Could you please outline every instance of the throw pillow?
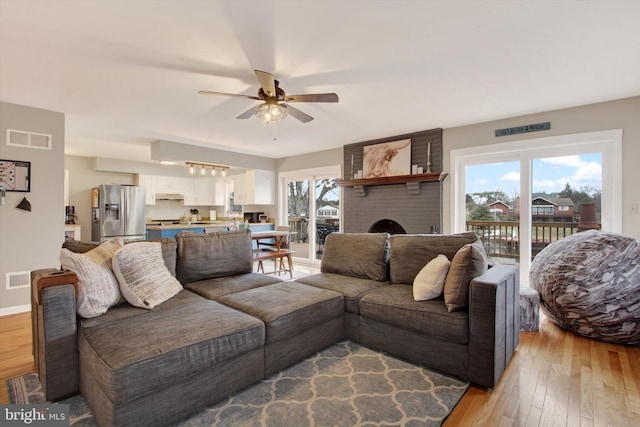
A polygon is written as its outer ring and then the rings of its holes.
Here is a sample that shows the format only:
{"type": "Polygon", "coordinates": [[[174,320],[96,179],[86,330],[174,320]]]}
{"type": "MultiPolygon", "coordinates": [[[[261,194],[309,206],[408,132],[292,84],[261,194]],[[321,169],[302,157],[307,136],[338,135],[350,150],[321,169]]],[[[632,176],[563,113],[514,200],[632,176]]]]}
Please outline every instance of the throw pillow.
{"type": "Polygon", "coordinates": [[[445,303],[449,312],[461,310],[468,306],[470,281],[487,271],[487,260],[485,251],[479,238],[476,242],[465,245],[459,249],[452,260],[444,286],[444,297],[445,303]]]}
{"type": "Polygon", "coordinates": [[[413,292],[414,300],[418,301],[434,299],[438,297],[442,294],[446,277],[451,263],[445,255],[439,254],[438,256],[427,263],[421,270],[415,278],[413,284],[413,292]]]}
{"type": "Polygon", "coordinates": [[[163,260],[161,242],[136,242],[127,245],[117,251],[113,256],[112,267],[119,284],[120,290],[125,298],[131,305],[142,308],[151,309],[171,298],[177,294],[183,289],[181,284],[170,272],[163,260]]]}
{"type": "Polygon", "coordinates": [[[81,317],[90,318],[102,315],[111,307],[125,302],[120,292],[118,284],[111,267],[113,254],[124,245],[121,237],[105,242],[85,253],[75,253],[67,249],[61,249],[60,258],[62,268],[72,271],[77,275],[78,279],[77,312],[81,317]]]}

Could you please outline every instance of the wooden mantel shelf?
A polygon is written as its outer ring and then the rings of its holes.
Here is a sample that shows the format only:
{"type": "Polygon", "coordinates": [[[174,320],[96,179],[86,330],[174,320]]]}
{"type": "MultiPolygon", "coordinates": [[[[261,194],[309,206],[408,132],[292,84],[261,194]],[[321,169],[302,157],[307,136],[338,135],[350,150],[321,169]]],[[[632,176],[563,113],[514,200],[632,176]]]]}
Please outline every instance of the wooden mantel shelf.
{"type": "Polygon", "coordinates": [[[431,173],[393,176],[387,177],[372,178],[345,180],[338,180],[337,183],[340,187],[353,187],[360,186],[383,185],[404,183],[417,182],[442,181],[449,175],[445,172],[433,172],[431,173]]]}

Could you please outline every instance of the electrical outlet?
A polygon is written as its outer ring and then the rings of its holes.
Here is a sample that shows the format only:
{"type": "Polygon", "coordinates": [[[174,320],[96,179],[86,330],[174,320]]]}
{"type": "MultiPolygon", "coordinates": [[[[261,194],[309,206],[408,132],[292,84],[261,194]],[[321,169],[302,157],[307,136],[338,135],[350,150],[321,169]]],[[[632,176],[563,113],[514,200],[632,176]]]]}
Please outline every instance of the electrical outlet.
{"type": "Polygon", "coordinates": [[[638,204],[636,203],[630,203],[628,206],[628,213],[632,215],[637,215],[638,213],[638,204]]]}

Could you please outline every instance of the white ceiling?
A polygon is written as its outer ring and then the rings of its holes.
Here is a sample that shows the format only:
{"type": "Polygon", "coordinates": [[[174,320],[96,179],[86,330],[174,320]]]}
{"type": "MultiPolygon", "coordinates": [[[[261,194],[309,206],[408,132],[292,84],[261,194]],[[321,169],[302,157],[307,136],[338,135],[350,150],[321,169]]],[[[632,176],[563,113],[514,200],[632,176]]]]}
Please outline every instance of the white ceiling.
{"type": "Polygon", "coordinates": [[[640,1],[365,1],[214,1],[0,0],[0,100],[66,113],[66,154],[150,161],[150,142],[160,139],[276,158],[339,147],[346,144],[440,127],[446,128],[513,116],[640,95],[640,1]],[[253,100],[198,95],[198,90],[256,95],[259,85],[253,69],[272,72],[288,94],[336,92],[340,98],[339,104],[297,103],[293,105],[316,118],[305,125],[291,117],[276,125],[267,125],[254,117],[241,121],[235,117],[257,104],[253,100]]]}

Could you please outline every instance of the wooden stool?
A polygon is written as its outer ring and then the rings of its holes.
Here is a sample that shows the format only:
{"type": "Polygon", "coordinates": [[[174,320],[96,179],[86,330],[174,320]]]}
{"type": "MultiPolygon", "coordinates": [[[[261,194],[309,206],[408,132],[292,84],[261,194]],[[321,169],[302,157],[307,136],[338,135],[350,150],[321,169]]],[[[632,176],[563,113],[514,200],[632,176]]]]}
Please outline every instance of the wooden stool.
{"type": "Polygon", "coordinates": [[[258,262],[257,270],[258,272],[262,271],[263,274],[279,274],[287,271],[292,279],[293,266],[292,261],[292,253],[295,252],[288,249],[282,249],[278,250],[253,250],[253,260],[258,262]],[[263,260],[274,260],[274,272],[264,272],[263,260]],[[287,259],[288,266],[285,268],[284,259],[287,259]]]}
{"type": "Polygon", "coordinates": [[[534,288],[522,288],[520,291],[520,331],[539,331],[539,317],[540,295],[534,288]]]}

